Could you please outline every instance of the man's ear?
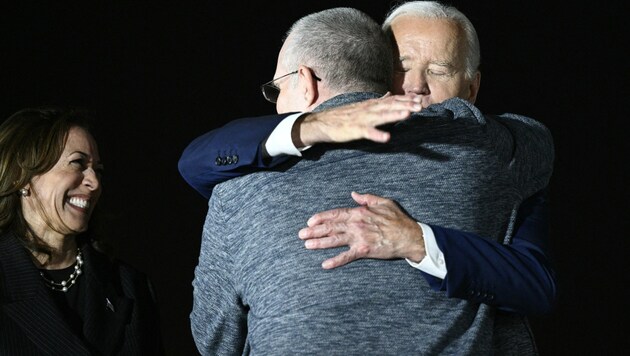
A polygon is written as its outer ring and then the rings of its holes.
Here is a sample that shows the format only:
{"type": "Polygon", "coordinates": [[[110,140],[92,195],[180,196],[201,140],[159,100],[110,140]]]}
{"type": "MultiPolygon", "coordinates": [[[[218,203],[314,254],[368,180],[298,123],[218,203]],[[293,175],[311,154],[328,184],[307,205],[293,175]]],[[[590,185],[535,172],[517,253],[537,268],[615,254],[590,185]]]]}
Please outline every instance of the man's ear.
{"type": "Polygon", "coordinates": [[[320,95],[318,85],[318,81],[315,77],[313,71],[309,67],[302,65],[298,66],[299,85],[299,89],[300,93],[303,97],[305,103],[308,108],[315,103],[316,103],[320,95]]]}
{"type": "Polygon", "coordinates": [[[474,78],[473,79],[469,85],[469,96],[468,101],[473,104],[475,103],[477,95],[479,91],[480,86],[481,72],[477,71],[474,78]]]}

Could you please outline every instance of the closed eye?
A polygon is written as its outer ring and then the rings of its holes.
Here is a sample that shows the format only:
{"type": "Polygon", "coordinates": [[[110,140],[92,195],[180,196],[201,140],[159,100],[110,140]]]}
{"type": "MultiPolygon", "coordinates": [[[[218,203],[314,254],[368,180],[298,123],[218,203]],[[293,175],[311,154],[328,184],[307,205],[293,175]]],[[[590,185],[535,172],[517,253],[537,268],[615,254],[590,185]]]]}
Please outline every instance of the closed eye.
{"type": "Polygon", "coordinates": [[[86,165],[86,161],[84,158],[80,158],[78,159],[72,160],[70,161],[70,165],[81,169],[85,169],[86,165]]]}

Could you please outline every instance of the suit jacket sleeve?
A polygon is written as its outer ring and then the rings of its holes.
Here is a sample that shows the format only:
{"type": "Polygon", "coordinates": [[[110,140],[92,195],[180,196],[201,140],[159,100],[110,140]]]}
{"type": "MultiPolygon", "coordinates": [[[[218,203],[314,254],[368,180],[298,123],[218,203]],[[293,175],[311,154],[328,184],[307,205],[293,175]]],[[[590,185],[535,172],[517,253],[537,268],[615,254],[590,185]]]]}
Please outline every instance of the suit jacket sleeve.
{"type": "Polygon", "coordinates": [[[215,185],[227,180],[260,170],[274,166],[285,161],[288,157],[278,157],[268,160],[264,160],[261,148],[262,144],[275,128],[288,114],[239,119],[232,121],[222,127],[208,132],[192,141],[185,149],[178,163],[179,171],[185,181],[206,198],[209,198],[215,185]]]}
{"type": "Polygon", "coordinates": [[[245,342],[247,335],[247,310],[242,302],[236,282],[234,260],[230,251],[229,233],[228,229],[230,222],[221,209],[220,194],[216,192],[210,200],[210,205],[203,231],[200,254],[193,281],[193,307],[190,317],[192,334],[198,350],[201,355],[241,355],[246,346],[245,342]]]}
{"type": "Polygon", "coordinates": [[[432,225],[438,246],[444,254],[448,272],[444,280],[424,274],[432,287],[437,290],[445,290],[448,297],[460,298],[496,306],[503,310],[527,314],[542,314],[550,311],[556,298],[556,285],[555,274],[550,262],[548,243],[548,207],[545,189],[524,201],[517,213],[516,230],[510,244],[506,245],[480,237],[474,234],[432,225]]]}

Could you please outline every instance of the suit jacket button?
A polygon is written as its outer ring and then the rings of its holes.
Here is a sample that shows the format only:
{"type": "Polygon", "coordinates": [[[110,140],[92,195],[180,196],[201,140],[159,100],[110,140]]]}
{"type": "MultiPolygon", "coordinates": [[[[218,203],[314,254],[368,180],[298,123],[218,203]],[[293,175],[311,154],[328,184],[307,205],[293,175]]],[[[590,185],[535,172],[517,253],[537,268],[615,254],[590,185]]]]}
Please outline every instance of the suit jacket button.
{"type": "Polygon", "coordinates": [[[237,163],[239,158],[238,155],[233,155],[232,158],[233,163],[235,164],[237,163]]]}
{"type": "Polygon", "coordinates": [[[226,157],[222,157],[221,160],[221,164],[224,165],[228,162],[227,161],[226,157]]]}
{"type": "Polygon", "coordinates": [[[227,156],[226,158],[226,162],[229,166],[230,165],[233,163],[232,158],[232,156],[227,156]]]}
{"type": "Polygon", "coordinates": [[[220,156],[216,156],[218,157],[215,160],[215,165],[220,166],[222,165],[222,161],[220,156]]]}

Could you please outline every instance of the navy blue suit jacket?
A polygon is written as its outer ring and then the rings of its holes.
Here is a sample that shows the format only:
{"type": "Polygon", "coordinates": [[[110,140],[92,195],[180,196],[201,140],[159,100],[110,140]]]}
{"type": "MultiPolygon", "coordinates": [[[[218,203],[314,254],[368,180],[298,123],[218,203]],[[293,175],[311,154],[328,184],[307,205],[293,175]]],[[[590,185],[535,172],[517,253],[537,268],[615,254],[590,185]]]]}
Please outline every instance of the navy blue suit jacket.
{"type": "MultiPolygon", "coordinates": [[[[432,225],[436,240],[445,257],[448,273],[444,280],[423,273],[433,289],[445,291],[448,297],[465,299],[496,306],[503,310],[525,314],[544,314],[551,310],[556,298],[556,279],[549,257],[548,234],[548,208],[546,191],[541,191],[523,202],[519,210],[514,235],[508,245],[490,241],[474,234],[432,225]]],[[[262,145],[273,130],[288,114],[283,114],[235,120],[220,128],[211,131],[195,139],[184,151],[178,163],[179,170],[183,178],[205,198],[209,198],[215,185],[230,179],[272,167],[285,161],[291,157],[277,157],[268,160],[263,157],[262,145]]]]}

